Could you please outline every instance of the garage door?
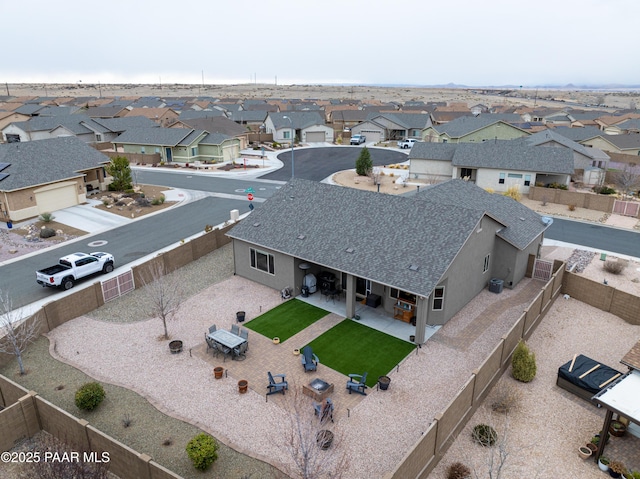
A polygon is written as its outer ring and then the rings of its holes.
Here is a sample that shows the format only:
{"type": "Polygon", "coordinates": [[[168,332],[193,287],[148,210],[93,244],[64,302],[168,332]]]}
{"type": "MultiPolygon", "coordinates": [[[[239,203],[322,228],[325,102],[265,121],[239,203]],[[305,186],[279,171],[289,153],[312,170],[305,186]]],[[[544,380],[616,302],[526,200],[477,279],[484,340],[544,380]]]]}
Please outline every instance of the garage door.
{"type": "Polygon", "coordinates": [[[306,142],[325,142],[325,132],[323,131],[310,131],[306,133],[306,142]]]}
{"type": "Polygon", "coordinates": [[[75,190],[76,186],[73,184],[71,185],[34,193],[39,213],[50,212],[76,205],[78,204],[78,198],[75,190]]]}
{"type": "Polygon", "coordinates": [[[383,141],[383,132],[379,130],[361,130],[361,134],[365,136],[367,141],[367,143],[372,142],[378,142],[383,141]]]}

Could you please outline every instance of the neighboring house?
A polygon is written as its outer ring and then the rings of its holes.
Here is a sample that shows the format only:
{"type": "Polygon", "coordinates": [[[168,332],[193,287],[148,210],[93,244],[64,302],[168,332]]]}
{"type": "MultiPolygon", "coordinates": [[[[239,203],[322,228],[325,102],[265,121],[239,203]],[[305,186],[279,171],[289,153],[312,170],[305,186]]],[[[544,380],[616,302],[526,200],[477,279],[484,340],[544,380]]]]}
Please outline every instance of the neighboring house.
{"type": "Polygon", "coordinates": [[[325,124],[324,119],[324,115],[319,111],[288,111],[286,112],[269,112],[265,124],[266,133],[271,133],[275,142],[287,144],[291,144],[292,140],[296,140],[303,143],[320,142],[334,142],[334,133],[333,129],[325,124]]]}
{"type": "Polygon", "coordinates": [[[522,141],[489,141],[482,143],[468,143],[446,144],[418,142],[413,147],[409,155],[410,163],[409,178],[425,178],[431,182],[443,181],[449,178],[464,178],[482,188],[491,189],[497,192],[506,192],[511,186],[518,186],[521,193],[527,194],[530,186],[537,183],[548,184],[556,183],[568,185],[574,172],[574,159],[572,150],[565,148],[547,148],[530,145],[522,141]]]}
{"type": "Polygon", "coordinates": [[[389,140],[400,140],[409,138],[420,139],[423,129],[430,124],[430,115],[422,113],[374,113],[369,116],[367,120],[355,126],[351,130],[353,135],[358,134],[365,135],[368,142],[379,142],[389,140]]]}
{"type": "Polygon", "coordinates": [[[582,182],[589,185],[603,184],[605,173],[609,166],[610,156],[598,148],[588,147],[571,140],[553,130],[546,130],[534,134],[524,139],[525,142],[533,146],[552,147],[568,148],[573,152],[574,160],[574,174],[578,177],[582,177],[582,182]]]}
{"type": "Polygon", "coordinates": [[[92,118],[117,118],[124,117],[128,115],[129,111],[126,106],[120,105],[103,105],[99,106],[95,106],[87,108],[83,113],[92,118]]]}
{"type": "MultiPolygon", "coordinates": [[[[21,114],[11,111],[0,111],[0,131],[3,131],[9,124],[23,122],[29,120],[30,117],[27,115],[21,114]]],[[[6,142],[6,138],[3,134],[0,138],[0,142],[6,142]]]]}
{"type": "Polygon", "coordinates": [[[527,131],[512,125],[511,123],[519,123],[523,121],[519,115],[511,114],[489,114],[475,117],[469,116],[461,117],[444,124],[438,125],[431,125],[424,130],[422,136],[423,140],[429,142],[459,143],[468,142],[483,142],[489,140],[510,140],[530,135],[527,131]]]}
{"type": "Polygon", "coordinates": [[[219,133],[241,140],[240,149],[244,149],[248,147],[249,142],[248,137],[248,132],[246,128],[223,116],[215,117],[205,117],[183,118],[181,114],[180,120],[170,126],[170,128],[190,128],[202,130],[215,133],[219,133]]]}
{"type": "Polygon", "coordinates": [[[178,118],[179,113],[170,108],[132,108],[127,114],[126,116],[143,116],[152,120],[162,127],[167,126],[178,118]]]}
{"type": "Polygon", "coordinates": [[[95,132],[100,132],[103,128],[86,115],[80,114],[71,114],[62,116],[34,117],[27,121],[11,123],[2,129],[2,136],[6,142],[24,142],[68,136],[74,136],[80,139],[86,143],[91,143],[102,140],[95,132]]]}
{"type": "Polygon", "coordinates": [[[515,287],[526,274],[530,258],[538,253],[547,226],[539,215],[511,198],[486,192],[471,183],[455,180],[427,188],[410,197],[381,194],[299,179],[293,179],[227,233],[233,239],[234,273],[278,290],[293,288],[294,296],[301,293],[304,275],[310,273],[321,278],[323,272],[333,273],[346,295],[345,317],[353,317],[362,300],[368,297],[390,316],[394,316],[394,308],[400,300],[414,316],[416,343],[424,342],[427,325],[443,325],[496,278],[502,280],[505,287],[515,287]]]}
{"type": "Polygon", "coordinates": [[[99,152],[74,136],[36,141],[0,145],[0,221],[19,221],[34,217],[44,212],[51,212],[86,202],[87,187],[93,190],[105,190],[110,179],[105,177],[104,166],[110,162],[109,157],[99,152]]]}
{"type": "Polygon", "coordinates": [[[140,128],[127,130],[112,142],[116,151],[122,151],[126,157],[126,153],[149,154],[159,154],[162,162],[193,163],[198,161],[218,163],[216,162],[232,161],[240,156],[240,140],[227,135],[188,128],[140,128]]]}

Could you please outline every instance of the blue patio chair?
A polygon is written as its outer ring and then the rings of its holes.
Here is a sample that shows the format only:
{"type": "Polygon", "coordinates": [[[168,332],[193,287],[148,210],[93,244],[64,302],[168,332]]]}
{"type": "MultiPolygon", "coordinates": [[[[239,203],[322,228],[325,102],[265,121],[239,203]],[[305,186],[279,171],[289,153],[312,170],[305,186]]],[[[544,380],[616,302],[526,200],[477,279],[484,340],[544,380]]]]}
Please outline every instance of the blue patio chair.
{"type": "Polygon", "coordinates": [[[317,371],[317,365],[319,361],[318,357],[314,354],[312,348],[308,345],[303,348],[301,356],[301,362],[304,368],[305,372],[312,371],[317,371]]]}
{"type": "Polygon", "coordinates": [[[331,422],[334,422],[333,417],[334,405],[331,399],[327,397],[323,402],[319,403],[313,402],[314,410],[314,414],[319,417],[321,424],[324,424],[327,420],[331,419],[331,422]]]}
{"type": "Polygon", "coordinates": [[[282,392],[283,396],[288,388],[288,383],[285,379],[286,375],[282,374],[278,374],[274,375],[270,372],[268,374],[269,382],[267,395],[273,394],[278,392],[282,392]],[[280,378],[280,381],[276,381],[275,378],[280,378]]]}
{"type": "Polygon", "coordinates": [[[356,374],[349,374],[349,379],[347,383],[346,387],[351,395],[352,391],[364,395],[366,395],[365,389],[367,388],[366,382],[367,372],[362,375],[356,374]]]}
{"type": "Polygon", "coordinates": [[[236,324],[232,324],[231,329],[231,333],[237,335],[239,335],[239,326],[236,324]]]}

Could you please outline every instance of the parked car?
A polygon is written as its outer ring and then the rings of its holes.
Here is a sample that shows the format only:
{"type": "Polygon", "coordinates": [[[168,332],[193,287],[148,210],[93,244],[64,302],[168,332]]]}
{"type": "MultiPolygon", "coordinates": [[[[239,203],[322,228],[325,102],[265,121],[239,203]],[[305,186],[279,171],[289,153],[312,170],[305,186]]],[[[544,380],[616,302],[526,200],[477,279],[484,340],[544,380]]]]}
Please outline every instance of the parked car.
{"type": "Polygon", "coordinates": [[[114,259],[113,255],[103,252],[93,252],[89,254],[78,252],[60,258],[58,263],[52,266],[43,269],[36,272],[36,279],[37,283],[44,287],[58,287],[65,290],[72,288],[75,282],[80,279],[96,273],[102,273],[106,274],[114,271],[114,259]]]}
{"type": "Polygon", "coordinates": [[[350,144],[353,145],[358,145],[366,142],[366,136],[362,135],[353,135],[350,140],[350,144]]]}
{"type": "Polygon", "coordinates": [[[397,146],[402,149],[409,149],[419,140],[413,139],[405,139],[397,142],[397,146]]]}

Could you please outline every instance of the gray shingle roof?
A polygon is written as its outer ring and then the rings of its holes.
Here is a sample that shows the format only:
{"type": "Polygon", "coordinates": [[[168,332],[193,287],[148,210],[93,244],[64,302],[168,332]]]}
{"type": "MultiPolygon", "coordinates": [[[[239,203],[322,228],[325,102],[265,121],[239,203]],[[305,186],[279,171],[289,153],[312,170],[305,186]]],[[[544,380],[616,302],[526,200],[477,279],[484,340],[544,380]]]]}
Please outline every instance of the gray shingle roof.
{"type": "Polygon", "coordinates": [[[421,159],[438,160],[451,161],[458,145],[457,143],[445,143],[423,142],[416,142],[412,147],[409,154],[409,159],[421,159]]]}
{"type": "Polygon", "coordinates": [[[533,146],[538,146],[554,142],[579,153],[589,158],[596,159],[609,159],[609,156],[597,148],[590,148],[580,144],[556,132],[552,129],[548,129],[536,133],[524,139],[529,144],[533,146]]]}
{"type": "Polygon", "coordinates": [[[276,129],[290,127],[292,126],[296,129],[302,129],[317,125],[324,125],[325,123],[323,114],[318,111],[289,111],[285,112],[269,112],[268,116],[273,123],[276,129]],[[291,122],[287,119],[290,118],[291,122]]]}
{"type": "MultiPolygon", "coordinates": [[[[410,197],[380,194],[294,178],[228,233],[231,237],[315,263],[423,296],[428,296],[440,280],[485,213],[478,199],[484,195],[493,197],[476,186],[459,181],[446,183],[440,189],[410,197]],[[469,193],[474,188],[472,199],[454,201],[457,190],[461,196],[469,193]],[[408,268],[413,264],[419,267],[416,272],[408,268]],[[440,208],[439,204],[447,204],[448,208],[440,208]]],[[[538,215],[521,205],[528,213],[506,203],[500,195],[498,201],[484,200],[487,206],[495,207],[505,223],[503,238],[517,245],[527,244],[544,230],[538,215]],[[513,214],[524,215],[525,220],[509,229],[513,214]],[[529,222],[535,222],[535,226],[525,226],[529,222]]]]}
{"type": "Polygon", "coordinates": [[[119,133],[132,128],[156,128],[160,126],[149,118],[141,116],[127,116],[129,117],[113,118],[93,118],[94,122],[103,126],[109,131],[119,133]]]}
{"type": "Polygon", "coordinates": [[[10,175],[0,181],[0,191],[9,191],[53,182],[75,177],[82,176],[82,171],[109,163],[109,157],[92,148],[76,137],[62,137],[58,138],[0,145],[0,163],[10,163],[10,166],[2,171],[10,175]]]}
{"type": "MultiPolygon", "coordinates": [[[[69,114],[71,115],[44,117],[34,117],[26,121],[12,123],[14,125],[27,132],[44,131],[50,131],[58,127],[62,126],[75,134],[87,134],[93,131],[84,125],[93,124],[93,119],[83,114],[69,114]]],[[[94,131],[100,131],[100,127],[96,125],[94,131]]]]}
{"type": "Polygon", "coordinates": [[[571,150],[564,148],[553,148],[529,146],[517,141],[501,140],[503,141],[488,141],[481,143],[459,143],[453,156],[452,165],[461,167],[474,168],[485,168],[526,171],[541,173],[574,174],[574,158],[571,150]]]}
{"type": "Polygon", "coordinates": [[[446,134],[452,138],[458,138],[487,127],[495,123],[500,122],[509,124],[514,123],[522,123],[522,118],[516,114],[486,114],[475,117],[471,116],[464,116],[453,120],[447,123],[433,127],[441,134],[446,134]]]}
{"type": "Polygon", "coordinates": [[[597,128],[592,126],[585,127],[578,128],[562,127],[557,127],[553,129],[553,130],[561,135],[566,137],[574,141],[579,142],[597,137],[598,136],[605,136],[603,132],[597,128]]]}
{"type": "Polygon", "coordinates": [[[194,130],[179,128],[133,128],[127,130],[111,142],[113,143],[124,144],[151,145],[176,146],[188,136],[194,130]]]}

